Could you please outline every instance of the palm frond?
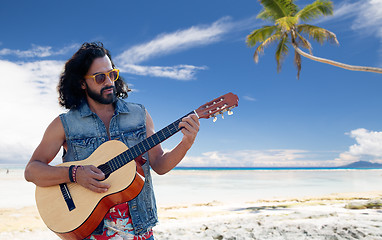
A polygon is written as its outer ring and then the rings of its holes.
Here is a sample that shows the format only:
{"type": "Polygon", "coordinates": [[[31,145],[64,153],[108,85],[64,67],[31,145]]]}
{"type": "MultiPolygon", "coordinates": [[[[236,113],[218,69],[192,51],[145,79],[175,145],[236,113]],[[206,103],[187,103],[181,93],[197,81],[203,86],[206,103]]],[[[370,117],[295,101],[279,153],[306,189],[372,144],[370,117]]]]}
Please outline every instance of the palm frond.
{"type": "Polygon", "coordinates": [[[266,15],[258,15],[259,19],[260,18],[267,15],[267,19],[273,18],[271,19],[276,20],[283,17],[295,15],[298,11],[298,7],[294,4],[293,0],[259,0],[260,2],[263,6],[266,12],[267,12],[266,15]]]}
{"type": "Polygon", "coordinates": [[[317,17],[332,15],[333,13],[333,4],[331,1],[327,0],[316,0],[315,2],[311,4],[306,6],[296,14],[297,17],[304,22],[310,21],[319,18],[317,17]]]}
{"type": "Polygon", "coordinates": [[[268,38],[276,31],[277,27],[278,26],[263,26],[262,28],[254,30],[253,32],[246,37],[246,42],[248,46],[252,47],[256,45],[257,43],[265,41],[268,38]]]}
{"type": "Polygon", "coordinates": [[[280,40],[283,35],[279,32],[278,32],[274,34],[261,43],[256,49],[253,56],[255,62],[258,63],[259,55],[263,53],[265,48],[274,42],[280,40]]]}
{"type": "Polygon", "coordinates": [[[288,53],[289,50],[287,44],[289,42],[286,34],[284,34],[279,43],[277,47],[275,57],[276,57],[277,67],[277,72],[280,72],[281,70],[282,63],[285,57],[288,53]]]}
{"type": "Polygon", "coordinates": [[[297,45],[298,46],[302,46],[304,48],[309,50],[310,54],[312,54],[312,47],[309,41],[302,36],[302,35],[297,32],[296,31],[297,38],[295,39],[294,40],[297,45]]]}
{"type": "Polygon", "coordinates": [[[273,22],[274,20],[274,18],[270,11],[268,11],[265,9],[263,9],[257,16],[257,18],[268,21],[273,22]]]}
{"type": "Polygon", "coordinates": [[[306,24],[300,24],[302,25],[298,25],[297,30],[298,32],[302,32],[303,33],[308,34],[309,38],[313,39],[321,44],[323,44],[324,41],[328,41],[332,43],[339,44],[339,43],[335,34],[323,28],[312,25],[306,24]]]}
{"type": "Polygon", "coordinates": [[[297,79],[299,79],[301,68],[301,56],[295,49],[294,63],[297,69],[297,79]]]}

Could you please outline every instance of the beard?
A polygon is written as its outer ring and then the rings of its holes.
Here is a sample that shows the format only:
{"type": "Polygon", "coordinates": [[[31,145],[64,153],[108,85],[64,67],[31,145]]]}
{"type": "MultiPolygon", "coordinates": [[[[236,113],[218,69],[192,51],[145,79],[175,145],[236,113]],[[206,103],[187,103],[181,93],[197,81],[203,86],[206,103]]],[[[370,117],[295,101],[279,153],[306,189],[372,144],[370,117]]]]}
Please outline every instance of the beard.
{"type": "Polygon", "coordinates": [[[100,90],[100,93],[98,93],[89,88],[87,84],[86,83],[87,88],[86,91],[89,97],[95,101],[101,104],[111,104],[115,102],[116,100],[116,90],[114,86],[105,87],[100,90]],[[104,91],[109,89],[113,89],[113,92],[109,94],[107,94],[104,98],[103,93],[104,91]]]}

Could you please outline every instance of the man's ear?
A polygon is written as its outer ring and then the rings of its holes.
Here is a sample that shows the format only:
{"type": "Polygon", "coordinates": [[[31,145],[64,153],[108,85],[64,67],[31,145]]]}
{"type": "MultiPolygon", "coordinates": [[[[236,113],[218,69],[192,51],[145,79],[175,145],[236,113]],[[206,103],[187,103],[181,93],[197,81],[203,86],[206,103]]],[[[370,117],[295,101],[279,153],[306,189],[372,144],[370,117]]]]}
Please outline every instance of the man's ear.
{"type": "Polygon", "coordinates": [[[86,88],[86,82],[83,80],[81,83],[81,87],[84,91],[86,88]]]}

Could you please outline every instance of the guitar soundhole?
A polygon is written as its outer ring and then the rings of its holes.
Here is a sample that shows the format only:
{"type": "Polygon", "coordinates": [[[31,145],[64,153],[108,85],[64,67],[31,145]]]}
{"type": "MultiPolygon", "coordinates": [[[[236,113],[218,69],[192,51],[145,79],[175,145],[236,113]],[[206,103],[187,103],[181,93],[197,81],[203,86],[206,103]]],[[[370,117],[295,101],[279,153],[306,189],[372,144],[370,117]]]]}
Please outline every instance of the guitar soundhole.
{"type": "Polygon", "coordinates": [[[105,179],[103,180],[105,180],[110,176],[111,172],[111,167],[110,169],[109,165],[105,164],[101,164],[103,165],[98,166],[98,170],[99,168],[105,175],[105,179]]]}

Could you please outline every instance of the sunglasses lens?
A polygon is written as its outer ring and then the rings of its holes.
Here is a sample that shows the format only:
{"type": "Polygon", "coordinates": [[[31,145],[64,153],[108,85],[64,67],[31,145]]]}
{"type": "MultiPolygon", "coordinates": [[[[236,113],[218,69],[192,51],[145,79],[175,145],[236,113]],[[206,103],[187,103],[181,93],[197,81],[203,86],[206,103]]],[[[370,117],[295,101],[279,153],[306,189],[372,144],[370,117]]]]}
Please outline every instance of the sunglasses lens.
{"type": "Polygon", "coordinates": [[[111,81],[116,81],[118,78],[118,74],[117,70],[114,70],[109,73],[109,78],[110,76],[111,81]]]}
{"type": "Polygon", "coordinates": [[[106,75],[102,73],[103,74],[99,74],[95,76],[95,80],[97,84],[102,84],[106,79],[106,75]]]}

